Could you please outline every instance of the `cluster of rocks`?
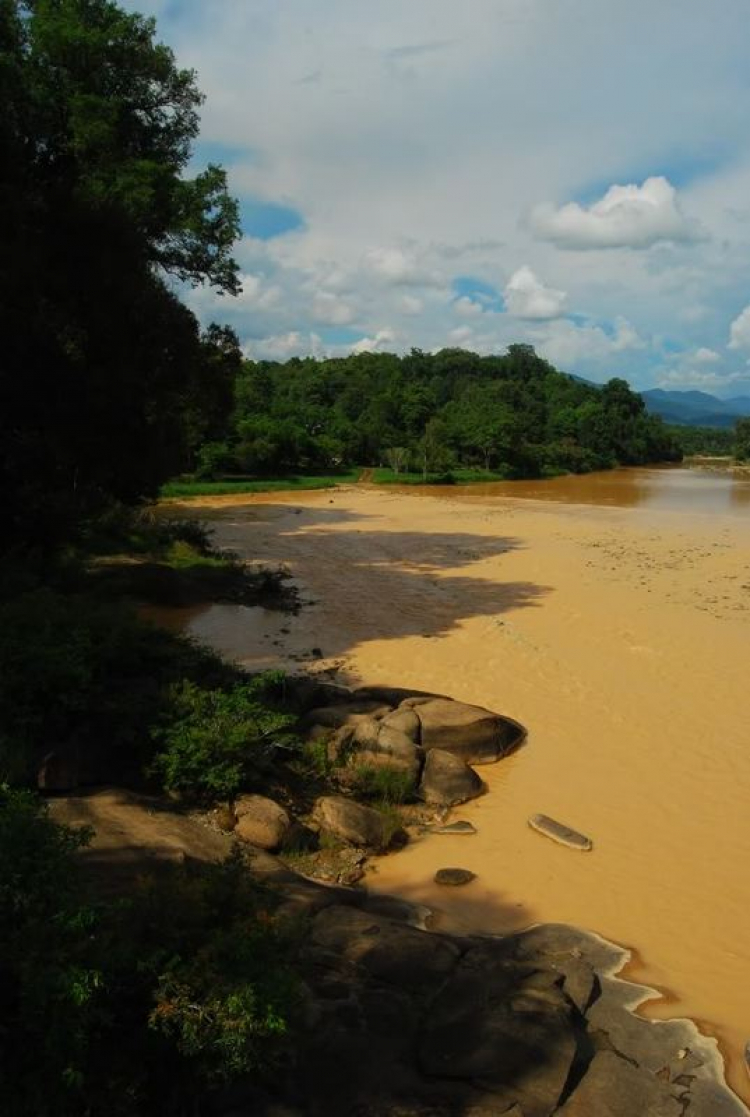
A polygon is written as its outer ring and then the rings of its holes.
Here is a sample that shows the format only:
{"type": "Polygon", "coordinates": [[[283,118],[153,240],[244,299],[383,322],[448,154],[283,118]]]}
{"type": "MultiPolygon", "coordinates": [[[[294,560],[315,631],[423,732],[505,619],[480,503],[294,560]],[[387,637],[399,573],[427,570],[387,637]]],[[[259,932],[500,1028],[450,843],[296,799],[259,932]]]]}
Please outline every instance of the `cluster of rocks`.
{"type": "Polygon", "coordinates": [[[747,1110],[725,1085],[715,1041],[700,1035],[691,1021],[677,1020],[655,1023],[634,1016],[631,1009],[643,990],[611,977],[627,957],[621,949],[569,926],[547,925],[503,937],[455,936],[420,929],[421,911],[400,901],[368,895],[365,891],[323,886],[296,876],[270,856],[260,854],[255,871],[280,889],[282,913],[305,918],[306,933],[300,954],[304,1023],[274,1097],[256,1093],[224,1099],[226,1117],[252,1113],[257,1117],[332,1117],[354,1114],[365,1117],[665,1117],[747,1117],[747,1110]]]}
{"type": "MultiPolygon", "coordinates": [[[[472,765],[494,762],[521,744],[525,732],[518,723],[488,710],[440,696],[382,687],[352,691],[326,684],[312,684],[307,680],[290,680],[288,699],[299,715],[300,731],[311,741],[317,741],[325,751],[331,793],[320,795],[309,810],[295,818],[286,807],[263,795],[244,795],[214,814],[219,825],[251,845],[270,852],[318,850],[324,836],[344,846],[379,854],[404,846],[409,836],[397,811],[380,809],[358,800],[367,781],[388,788],[390,780],[396,783],[399,797],[423,803],[431,821],[451,807],[481,795],[486,787],[472,765]]],[[[324,851],[308,868],[317,875],[343,883],[354,883],[363,877],[365,857],[354,859],[339,855],[334,873],[330,871],[328,847],[323,841],[324,851]]]]}

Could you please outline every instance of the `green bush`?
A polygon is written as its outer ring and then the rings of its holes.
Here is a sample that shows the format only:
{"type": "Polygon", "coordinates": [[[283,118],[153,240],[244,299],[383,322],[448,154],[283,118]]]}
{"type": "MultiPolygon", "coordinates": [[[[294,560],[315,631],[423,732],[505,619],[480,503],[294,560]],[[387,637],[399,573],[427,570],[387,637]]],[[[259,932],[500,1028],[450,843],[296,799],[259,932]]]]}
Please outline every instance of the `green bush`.
{"type": "Polygon", "coordinates": [[[297,943],[296,929],[280,923],[274,913],[275,899],[253,880],[238,854],[224,863],[163,872],[159,879],[144,880],[127,900],[95,905],[88,901],[74,853],[89,837],[53,823],[36,795],[0,788],[0,1080],[3,1084],[3,1113],[10,1117],[148,1117],[206,1113],[206,1099],[217,1084],[272,1074],[290,1028],[298,992],[291,966],[297,943]]]}
{"type": "Polygon", "coordinates": [[[296,738],[289,731],[295,717],[280,710],[274,700],[273,690],[283,679],[277,673],[267,673],[229,690],[204,689],[188,681],[178,684],[172,691],[164,725],[154,734],[161,747],[152,766],[167,789],[216,798],[231,798],[244,787],[253,783],[279,747],[290,748],[296,744],[296,738]]]}
{"type": "Polygon", "coordinates": [[[32,783],[40,759],[52,749],[78,757],[83,773],[100,780],[137,776],[153,754],[152,732],[164,714],[171,685],[186,678],[208,686],[226,685],[239,676],[236,670],[223,664],[216,655],[184,639],[141,622],[131,608],[78,594],[62,595],[49,589],[36,589],[0,604],[0,779],[17,784],[32,783]]]}
{"type": "Polygon", "coordinates": [[[362,764],[354,768],[354,789],[356,794],[364,798],[375,799],[388,805],[404,803],[414,796],[414,780],[408,773],[384,766],[362,764]]]}

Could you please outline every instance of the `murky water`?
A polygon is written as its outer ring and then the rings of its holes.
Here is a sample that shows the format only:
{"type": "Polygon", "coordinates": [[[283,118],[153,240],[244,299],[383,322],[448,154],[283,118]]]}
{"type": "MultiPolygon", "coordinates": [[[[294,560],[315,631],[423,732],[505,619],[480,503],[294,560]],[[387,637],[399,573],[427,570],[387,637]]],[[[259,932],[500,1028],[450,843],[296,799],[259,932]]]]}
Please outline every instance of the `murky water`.
{"type": "Polygon", "coordinates": [[[512,485],[396,491],[375,486],[210,504],[220,542],[261,563],[286,563],[310,603],[294,618],[216,606],[187,618],[190,631],[253,667],[271,664],[322,672],[345,683],[387,683],[444,693],[507,713],[529,727],[528,743],[513,757],[481,770],[489,794],[455,813],[476,823],[478,834],[469,838],[428,838],[381,862],[371,884],[438,907],[451,925],[492,931],[521,927],[537,921],[565,921],[588,928],[635,950],[633,976],[667,995],[646,1009],[651,1016],[690,1015],[721,1040],[731,1083],[747,1099],[750,1092],[741,1053],[750,1031],[750,725],[747,700],[750,656],[750,481],[696,470],[637,470],[512,485]],[[594,852],[580,855],[555,845],[527,827],[528,816],[539,811],[559,819],[593,838],[594,852]],[[431,879],[445,865],[460,865],[478,873],[468,889],[442,890],[431,879]]]}

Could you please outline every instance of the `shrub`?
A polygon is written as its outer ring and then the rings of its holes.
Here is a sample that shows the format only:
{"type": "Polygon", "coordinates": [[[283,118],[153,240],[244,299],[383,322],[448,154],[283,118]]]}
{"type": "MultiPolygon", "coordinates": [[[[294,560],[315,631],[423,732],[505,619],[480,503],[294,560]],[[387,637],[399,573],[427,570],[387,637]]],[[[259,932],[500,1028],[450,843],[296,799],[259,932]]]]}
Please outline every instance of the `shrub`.
{"type": "Polygon", "coordinates": [[[274,703],[273,688],[283,680],[279,674],[268,673],[228,690],[204,689],[188,681],[183,682],[173,689],[165,724],[155,735],[162,746],[154,761],[153,770],[161,776],[164,786],[168,789],[217,798],[230,798],[256,779],[277,748],[295,746],[296,738],[288,731],[296,718],[281,711],[274,703]]]}
{"type": "Polygon", "coordinates": [[[0,787],[0,1080],[3,1084],[3,1113],[11,1117],[135,1117],[153,1114],[175,1117],[206,1112],[205,1101],[212,1086],[244,1076],[263,1077],[276,1066],[298,997],[290,963],[296,948],[296,930],[276,920],[273,897],[252,879],[238,853],[224,863],[167,871],[156,880],[144,880],[128,899],[95,906],[88,902],[74,854],[88,836],[54,824],[35,795],[0,787]]]}
{"type": "Polygon", "coordinates": [[[414,780],[408,773],[384,766],[363,764],[356,767],[354,773],[354,787],[355,793],[365,798],[376,799],[387,805],[404,803],[413,797],[414,789],[414,780]]]}
{"type": "Polygon", "coordinates": [[[184,679],[199,680],[206,686],[225,685],[239,673],[221,662],[217,656],[187,640],[141,622],[130,608],[78,594],[62,595],[47,589],[37,589],[0,604],[0,778],[16,784],[31,783],[41,757],[52,749],[70,751],[80,758],[84,771],[102,780],[137,776],[153,754],[152,732],[164,713],[170,685],[184,679]]]}

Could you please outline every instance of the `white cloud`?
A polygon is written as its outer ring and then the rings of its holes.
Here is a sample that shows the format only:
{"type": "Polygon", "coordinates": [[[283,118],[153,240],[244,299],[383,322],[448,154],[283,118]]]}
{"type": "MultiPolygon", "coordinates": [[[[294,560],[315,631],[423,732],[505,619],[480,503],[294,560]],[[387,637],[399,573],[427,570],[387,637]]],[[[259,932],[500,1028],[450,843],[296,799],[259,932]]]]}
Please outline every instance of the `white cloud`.
{"type": "Polygon", "coordinates": [[[626,318],[618,318],[615,322],[613,332],[609,333],[597,325],[587,323],[579,325],[566,319],[560,319],[549,323],[531,334],[540,354],[562,369],[573,368],[580,362],[597,362],[631,350],[643,349],[646,344],[626,318]]]}
{"type": "Polygon", "coordinates": [[[332,325],[346,325],[354,320],[354,312],[350,305],[337,295],[329,292],[319,291],[314,298],[312,306],[312,316],[317,323],[332,325]]]}
{"type": "Polygon", "coordinates": [[[389,326],[377,331],[374,336],[366,336],[361,338],[351,347],[351,351],[356,354],[371,352],[381,351],[386,347],[391,346],[396,340],[396,336],[389,326]]]}
{"type": "Polygon", "coordinates": [[[557,318],[562,314],[566,296],[565,292],[544,286],[529,267],[523,266],[514,273],[505,288],[504,293],[507,310],[513,317],[536,320],[557,318]]]}
{"type": "Polygon", "coordinates": [[[747,371],[732,372],[723,374],[703,369],[688,366],[680,368],[660,371],[656,377],[658,386],[662,388],[695,389],[711,392],[724,389],[738,382],[747,381],[749,377],[747,371]]]}
{"type": "Polygon", "coordinates": [[[365,255],[365,267],[387,284],[407,286],[438,286],[446,281],[437,270],[429,268],[413,249],[394,247],[381,247],[368,250],[365,255]]]}
{"type": "Polygon", "coordinates": [[[731,324],[730,329],[730,340],[727,348],[735,350],[741,350],[750,351],[750,305],[748,305],[737,317],[731,324]]]}
{"type": "Polygon", "coordinates": [[[460,326],[449,331],[448,338],[453,346],[463,346],[468,344],[473,337],[473,331],[471,327],[467,326],[460,326]]]}
{"type": "Polygon", "coordinates": [[[597,249],[623,247],[645,249],[661,241],[682,242],[696,241],[702,235],[697,223],[685,217],[678,202],[676,190],[665,177],[648,177],[641,187],[635,184],[611,186],[604,196],[588,208],[575,203],[569,203],[557,209],[548,203],[537,206],[531,213],[530,224],[535,235],[564,249],[597,249]]]}
{"type": "Polygon", "coordinates": [[[421,313],[424,308],[424,301],[416,296],[406,294],[401,298],[399,306],[404,313],[411,315],[417,315],[421,313]]]}
{"type": "Polygon", "coordinates": [[[270,336],[258,339],[252,339],[246,342],[243,348],[245,355],[252,359],[263,359],[284,361],[293,356],[311,354],[318,356],[323,355],[323,345],[320,337],[314,333],[304,334],[298,331],[289,331],[288,333],[270,336]]]}
{"type": "Polygon", "coordinates": [[[461,296],[453,302],[452,306],[455,313],[462,317],[475,317],[484,313],[484,309],[480,302],[466,296],[461,296]]]}
{"type": "Polygon", "coordinates": [[[699,364],[713,364],[719,362],[721,359],[720,355],[714,350],[706,347],[699,347],[693,355],[693,360],[699,364]]]}

